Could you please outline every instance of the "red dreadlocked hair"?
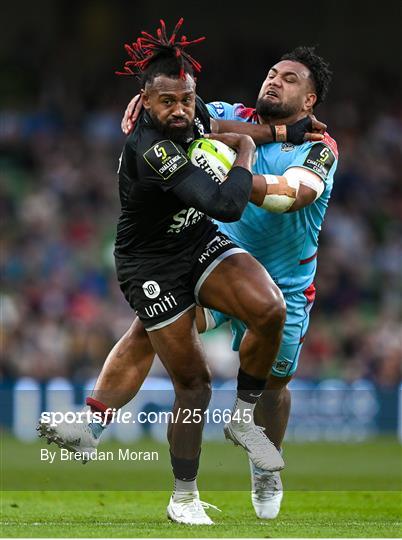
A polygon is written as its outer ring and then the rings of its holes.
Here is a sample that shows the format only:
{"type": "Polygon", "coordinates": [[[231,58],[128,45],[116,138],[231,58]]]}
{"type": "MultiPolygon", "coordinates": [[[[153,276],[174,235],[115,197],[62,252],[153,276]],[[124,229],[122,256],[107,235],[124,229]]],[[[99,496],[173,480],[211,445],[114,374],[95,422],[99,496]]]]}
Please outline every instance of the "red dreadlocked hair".
{"type": "Polygon", "coordinates": [[[201,64],[189,55],[184,49],[189,46],[203,41],[206,37],[201,37],[189,42],[184,34],[180,39],[177,39],[177,34],[183,23],[184,19],[180,18],[173,31],[172,35],[168,38],[166,32],[166,26],[164,21],[160,19],[160,28],[157,29],[156,37],[144,31],[141,32],[142,37],[137,38],[131,45],[127,44],[124,46],[131,60],[127,60],[124,65],[124,71],[115,73],[118,75],[133,75],[140,77],[153,61],[160,56],[172,56],[177,59],[179,68],[179,77],[185,80],[185,60],[189,63],[193,70],[197,72],[201,72],[201,64]]]}

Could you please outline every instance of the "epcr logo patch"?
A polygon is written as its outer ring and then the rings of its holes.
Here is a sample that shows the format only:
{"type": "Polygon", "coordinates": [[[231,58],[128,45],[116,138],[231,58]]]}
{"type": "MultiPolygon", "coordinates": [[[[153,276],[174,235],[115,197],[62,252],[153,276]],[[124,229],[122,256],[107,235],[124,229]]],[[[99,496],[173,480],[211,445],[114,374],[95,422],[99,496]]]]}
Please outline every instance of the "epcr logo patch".
{"type": "Polygon", "coordinates": [[[142,286],[144,293],[148,298],[153,299],[159,296],[160,294],[160,287],[156,281],[146,281],[142,286]]]}

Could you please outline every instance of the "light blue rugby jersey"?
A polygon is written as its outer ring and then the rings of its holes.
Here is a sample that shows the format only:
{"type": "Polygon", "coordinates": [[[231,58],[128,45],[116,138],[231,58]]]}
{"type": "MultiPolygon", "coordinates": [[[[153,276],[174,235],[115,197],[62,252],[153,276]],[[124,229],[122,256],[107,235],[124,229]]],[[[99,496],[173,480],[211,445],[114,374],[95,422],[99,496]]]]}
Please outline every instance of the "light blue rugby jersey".
{"type": "MultiPolygon", "coordinates": [[[[317,266],[318,237],[328,204],[333,184],[333,177],[337,164],[338,153],[335,141],[326,133],[324,141],[317,143],[307,142],[298,146],[288,143],[272,143],[258,146],[253,167],[254,174],[264,174],[283,175],[288,168],[296,166],[303,167],[317,173],[325,183],[325,188],[321,196],[312,204],[296,212],[280,214],[270,213],[251,203],[248,204],[240,220],[232,223],[217,222],[221,231],[228,235],[235,242],[254,256],[267,270],[275,282],[279,285],[283,292],[291,294],[305,290],[313,282],[317,266]]],[[[254,109],[249,109],[240,104],[231,105],[224,102],[214,102],[207,105],[210,114],[213,118],[225,120],[257,121],[254,109]]]]}

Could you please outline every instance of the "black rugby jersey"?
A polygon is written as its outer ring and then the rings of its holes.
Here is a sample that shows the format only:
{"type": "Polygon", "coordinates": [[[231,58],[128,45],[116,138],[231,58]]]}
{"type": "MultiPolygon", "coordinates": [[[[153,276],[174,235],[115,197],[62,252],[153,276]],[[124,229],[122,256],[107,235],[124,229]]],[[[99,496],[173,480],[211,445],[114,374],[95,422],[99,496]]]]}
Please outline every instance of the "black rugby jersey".
{"type": "MultiPolygon", "coordinates": [[[[126,256],[152,254],[181,251],[185,246],[198,240],[212,224],[208,216],[193,208],[189,208],[170,190],[198,169],[191,162],[186,152],[192,141],[187,144],[180,144],[165,138],[156,130],[148,113],[144,111],[138,120],[134,131],[127,139],[120,159],[119,176],[119,191],[121,206],[121,214],[118,222],[115,246],[115,255],[126,256]]],[[[210,132],[210,116],[203,101],[197,95],[195,115],[193,126],[193,140],[210,132]]]]}

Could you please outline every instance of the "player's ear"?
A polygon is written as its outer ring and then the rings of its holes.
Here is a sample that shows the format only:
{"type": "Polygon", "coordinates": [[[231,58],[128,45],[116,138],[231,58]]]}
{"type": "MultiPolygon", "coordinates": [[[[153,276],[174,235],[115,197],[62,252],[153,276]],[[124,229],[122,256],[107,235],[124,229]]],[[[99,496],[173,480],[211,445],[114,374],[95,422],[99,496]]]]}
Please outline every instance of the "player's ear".
{"type": "Polygon", "coordinates": [[[315,93],[311,92],[306,94],[304,102],[304,110],[307,111],[313,109],[314,106],[317,101],[317,96],[315,93]]]}
{"type": "Polygon", "coordinates": [[[149,91],[145,89],[141,89],[141,94],[142,98],[143,106],[145,109],[149,109],[150,108],[149,95],[149,91]]]}

